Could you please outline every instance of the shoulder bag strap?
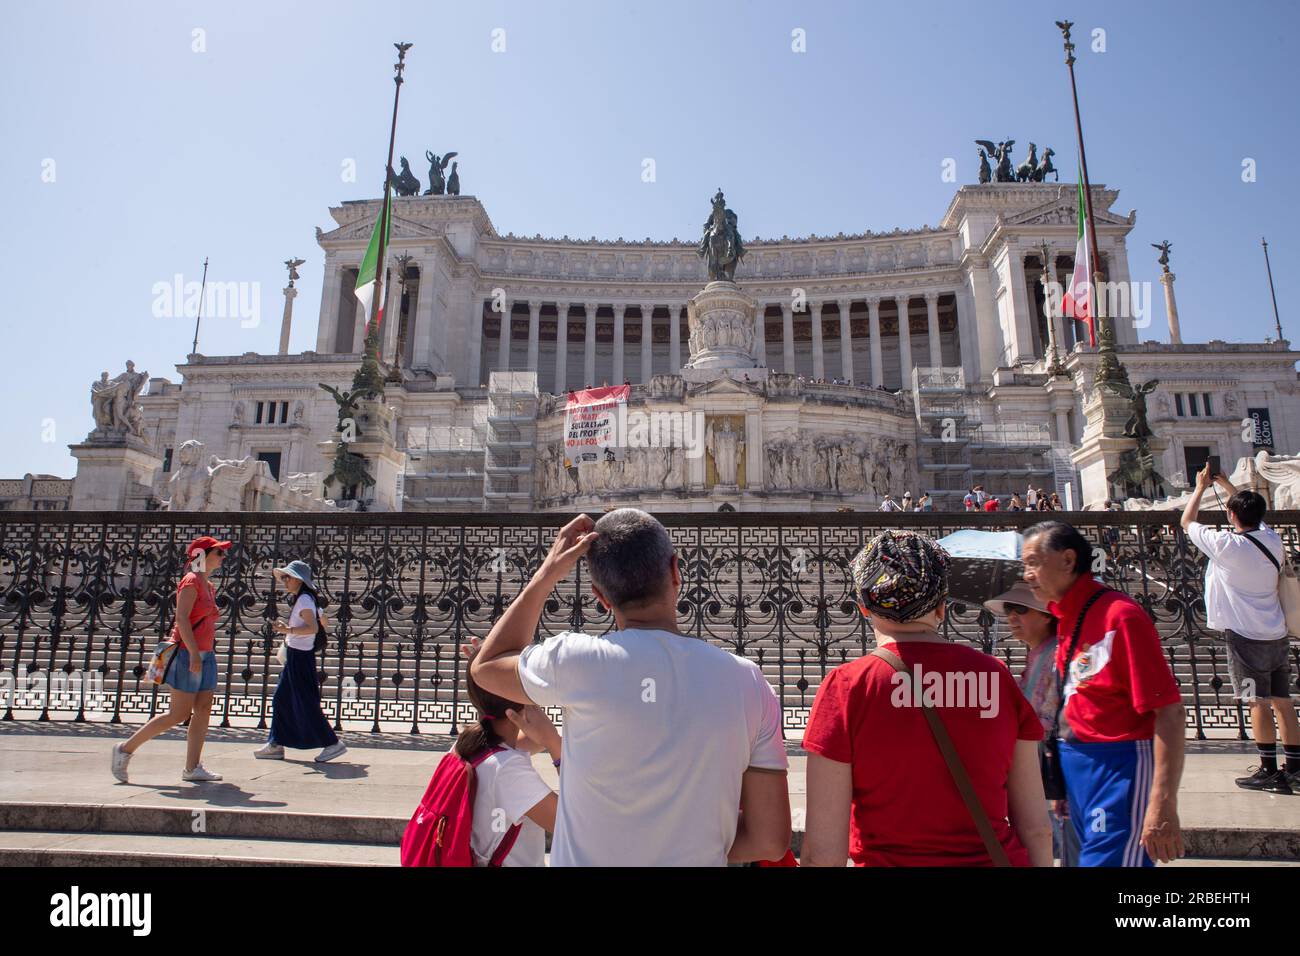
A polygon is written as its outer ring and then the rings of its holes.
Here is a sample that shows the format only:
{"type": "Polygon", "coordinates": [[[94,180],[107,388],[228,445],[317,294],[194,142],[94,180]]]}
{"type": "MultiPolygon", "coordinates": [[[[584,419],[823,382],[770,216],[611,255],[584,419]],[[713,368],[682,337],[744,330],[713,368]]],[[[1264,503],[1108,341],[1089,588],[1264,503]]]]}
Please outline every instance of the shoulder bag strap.
{"type": "Polygon", "coordinates": [[[1058,666],[1054,667],[1057,690],[1057,698],[1052,727],[1049,735],[1051,739],[1059,739],[1060,719],[1064,706],[1065,675],[1069,668],[1078,645],[1087,613],[1101,596],[1112,589],[1102,585],[1085,603],[1078,616],[1066,654],[1064,668],[1058,666]]]}
{"type": "Polygon", "coordinates": [[[1255,538],[1248,532],[1242,532],[1242,536],[1253,543],[1268,559],[1281,574],[1282,570],[1282,565],[1266,546],[1262,542],[1255,538]]]}
{"type": "MultiPolygon", "coordinates": [[[[995,866],[1002,867],[1012,866],[1010,860],[995,833],[988,815],[978,797],[956,749],[938,712],[932,707],[923,705],[922,710],[952,778],[966,807],[995,866]]],[[[871,653],[888,663],[910,683],[911,676],[905,664],[894,652],[878,647],[871,653]]]]}
{"type": "MultiPolygon", "coordinates": [[[[488,861],[488,867],[501,867],[505,859],[512,850],[522,828],[522,823],[514,825],[507,830],[488,861]]],[[[471,770],[471,783],[470,800],[473,801],[473,789],[476,784],[476,774],[477,768],[487,757],[505,750],[502,746],[486,747],[467,762],[471,770]]]]}

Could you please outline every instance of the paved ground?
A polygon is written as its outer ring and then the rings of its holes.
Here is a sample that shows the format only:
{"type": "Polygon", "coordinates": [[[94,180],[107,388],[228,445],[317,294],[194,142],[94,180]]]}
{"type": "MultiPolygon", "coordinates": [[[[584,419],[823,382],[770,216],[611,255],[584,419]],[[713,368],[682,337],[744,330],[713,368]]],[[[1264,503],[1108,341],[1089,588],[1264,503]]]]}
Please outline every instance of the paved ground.
{"type": "MultiPolygon", "coordinates": [[[[285,831],[307,839],[329,819],[391,818],[384,825],[407,819],[423,791],[433,766],[452,741],[447,737],[353,733],[343,735],[350,751],[332,764],[313,763],[314,752],[292,752],[286,761],[257,761],[251,751],[264,740],[256,730],[213,730],[204,751],[205,766],[224,775],[222,783],[192,784],[180,781],[184,749],[184,736],[174,730],[142,747],[131,762],[131,784],[118,784],[109,773],[109,748],[131,729],[92,724],[14,722],[0,725],[0,804],[41,805],[91,815],[98,808],[143,810],[155,808],[192,815],[196,810],[233,819],[235,810],[245,819],[270,811],[285,831]],[[299,814],[299,831],[284,822],[299,814]]],[[[1300,795],[1290,797],[1241,791],[1231,781],[1251,763],[1253,747],[1233,741],[1190,742],[1179,810],[1186,828],[1285,832],[1300,839],[1300,795]]],[[[337,861],[380,862],[392,849],[349,844],[346,828],[332,831],[337,861]]],[[[61,846],[73,850],[91,837],[73,832],[41,842],[33,835],[7,833],[5,845],[11,849],[61,846]]],[[[805,794],[804,755],[792,745],[790,787],[796,829],[801,829],[805,794]]],[[[143,836],[102,837],[99,846],[138,847],[143,836]]],[[[535,760],[540,774],[555,787],[557,775],[546,757],[535,760]]],[[[73,828],[64,823],[50,829],[113,830],[112,824],[98,823],[73,828]]],[[[314,859],[312,848],[296,852],[280,847],[282,857],[314,859]]],[[[278,849],[261,840],[262,849],[274,857],[278,849]]],[[[177,852],[190,852],[173,837],[177,852]]],[[[246,831],[231,831],[234,838],[248,836],[246,831]]]]}

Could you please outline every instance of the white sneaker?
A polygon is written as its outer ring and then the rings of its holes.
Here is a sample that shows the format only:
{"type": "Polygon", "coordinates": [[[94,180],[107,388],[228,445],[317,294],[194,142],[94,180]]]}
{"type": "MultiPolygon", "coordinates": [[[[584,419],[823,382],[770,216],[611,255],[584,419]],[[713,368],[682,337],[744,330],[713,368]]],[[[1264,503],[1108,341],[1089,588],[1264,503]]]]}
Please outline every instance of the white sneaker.
{"type": "Polygon", "coordinates": [[[221,775],[207,770],[200,763],[193,768],[183,772],[182,777],[183,781],[196,782],[208,782],[219,781],[223,779],[221,775]]]}
{"type": "Polygon", "coordinates": [[[284,746],[267,743],[266,745],[258,749],[253,752],[255,757],[261,759],[284,759],[284,746]]]}
{"type": "Polygon", "coordinates": [[[119,782],[128,783],[128,765],[132,754],[123,750],[123,744],[119,742],[112,749],[111,771],[113,775],[119,782]]]}
{"type": "Polygon", "coordinates": [[[340,742],[325,748],[314,758],[316,762],[327,762],[345,753],[347,750],[346,746],[341,742],[340,742]]]}

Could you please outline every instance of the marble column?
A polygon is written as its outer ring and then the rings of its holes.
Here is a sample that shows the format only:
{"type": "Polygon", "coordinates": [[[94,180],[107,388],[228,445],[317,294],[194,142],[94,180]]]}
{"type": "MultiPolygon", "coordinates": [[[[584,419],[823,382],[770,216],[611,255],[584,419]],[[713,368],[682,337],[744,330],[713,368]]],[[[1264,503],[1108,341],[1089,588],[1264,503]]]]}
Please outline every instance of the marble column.
{"type": "Polygon", "coordinates": [[[640,383],[644,385],[648,383],[653,373],[653,342],[652,331],[654,308],[653,304],[641,304],[641,326],[642,330],[641,347],[641,374],[640,383]]]}
{"type": "Polygon", "coordinates": [[[766,317],[768,303],[761,301],[757,305],[755,315],[754,359],[757,367],[767,368],[766,317]]]}
{"type": "Polygon", "coordinates": [[[939,292],[926,292],[925,297],[927,308],[927,319],[929,343],[929,359],[931,367],[938,370],[943,365],[937,305],[939,297],[939,292]]]}
{"type": "Polygon", "coordinates": [[[621,385],[626,378],[624,371],[624,324],[626,305],[622,304],[615,304],[614,309],[613,357],[611,380],[610,385],[621,385]]]}
{"type": "Polygon", "coordinates": [[[337,328],[339,293],[341,285],[340,267],[326,259],[318,325],[318,337],[315,351],[319,354],[334,353],[337,328]]]}
{"type": "Polygon", "coordinates": [[[1018,361],[1034,361],[1036,357],[1033,340],[1033,329],[1037,324],[1030,312],[1024,264],[1024,252],[1014,246],[1008,246],[1006,278],[1010,285],[1012,315],[1011,330],[1014,340],[1010,360],[1012,364],[1018,361]]]}
{"type": "Polygon", "coordinates": [[[508,371],[510,367],[511,329],[512,323],[513,307],[511,303],[506,302],[500,315],[501,321],[496,368],[500,371],[508,371]]]}
{"type": "Polygon", "coordinates": [[[535,300],[530,300],[528,304],[530,313],[529,324],[527,363],[527,368],[535,373],[538,371],[538,363],[540,324],[540,313],[542,302],[535,300]]]}
{"type": "Polygon", "coordinates": [[[911,389],[913,367],[909,311],[910,296],[901,295],[895,297],[899,313],[898,324],[901,387],[905,390],[911,389]]]}
{"type": "Polygon", "coordinates": [[[783,326],[783,363],[784,371],[789,374],[796,374],[794,340],[792,309],[791,303],[786,301],[781,303],[783,326]]]}
{"type": "Polygon", "coordinates": [[[854,365],[852,347],[851,324],[851,300],[844,299],[838,301],[840,321],[840,344],[842,360],[842,377],[847,382],[852,382],[854,378],[854,365]]]}
{"type": "Polygon", "coordinates": [[[1057,443],[1072,444],[1069,428],[1068,417],[1068,409],[1059,408],[1055,410],[1056,434],[1057,443]]]}
{"type": "Polygon", "coordinates": [[[879,387],[883,385],[883,363],[879,313],[880,297],[872,297],[868,299],[871,372],[871,383],[873,387],[879,387]]]}
{"type": "Polygon", "coordinates": [[[436,265],[431,257],[419,261],[420,276],[417,289],[416,309],[412,326],[408,331],[408,337],[412,340],[410,365],[426,367],[438,371],[448,371],[447,354],[446,321],[439,321],[435,329],[434,317],[434,280],[436,265]]]}
{"type": "Polygon", "coordinates": [[[680,314],[680,306],[670,305],[668,309],[670,329],[670,346],[669,365],[671,374],[679,374],[681,367],[680,314]]]}
{"type": "Polygon", "coordinates": [[[354,295],[355,311],[352,352],[358,354],[363,353],[367,324],[370,318],[360,301],[356,301],[354,295]]]}
{"type": "Polygon", "coordinates": [[[470,300],[471,312],[469,320],[469,347],[468,366],[466,370],[468,387],[479,387],[482,383],[483,305],[483,300],[476,295],[470,300]]]}
{"type": "Polygon", "coordinates": [[[585,335],[584,378],[583,388],[593,387],[597,384],[595,380],[596,315],[598,306],[594,304],[584,304],[586,318],[585,335]]]}
{"type": "Polygon", "coordinates": [[[1160,281],[1164,288],[1165,303],[1170,337],[1170,342],[1175,345],[1182,344],[1179,318],[1174,291],[1175,274],[1165,268],[1160,277],[1160,281]]]}
{"type": "Polygon", "coordinates": [[[556,302],[557,320],[555,365],[555,382],[552,390],[554,394],[564,394],[567,390],[568,317],[570,305],[568,302],[556,302]]]}
{"type": "Polygon", "coordinates": [[[813,379],[818,380],[825,378],[824,355],[822,332],[822,312],[823,304],[820,300],[812,303],[811,320],[813,379]]]}
{"type": "Polygon", "coordinates": [[[278,354],[283,356],[288,354],[289,341],[291,331],[293,300],[297,295],[297,291],[291,283],[283,291],[285,298],[278,354]]]}

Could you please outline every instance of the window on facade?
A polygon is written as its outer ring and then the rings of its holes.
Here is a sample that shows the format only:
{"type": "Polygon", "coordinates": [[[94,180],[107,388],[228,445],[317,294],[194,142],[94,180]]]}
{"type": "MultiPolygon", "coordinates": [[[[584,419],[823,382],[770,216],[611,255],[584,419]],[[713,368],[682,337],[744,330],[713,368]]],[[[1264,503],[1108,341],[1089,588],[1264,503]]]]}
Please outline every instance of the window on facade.
{"type": "Polygon", "coordinates": [[[255,405],[255,424],[288,424],[289,405],[288,401],[257,401],[255,405]]]}
{"type": "Polygon", "coordinates": [[[162,470],[163,473],[168,473],[171,469],[173,452],[173,448],[166,448],[164,452],[162,470]]]}
{"type": "Polygon", "coordinates": [[[1180,417],[1185,417],[1185,408],[1182,393],[1175,393],[1174,395],[1176,411],[1176,415],[1180,417]]]}
{"type": "Polygon", "coordinates": [[[1209,393],[1203,393],[1202,395],[1204,415],[1209,416],[1213,415],[1211,404],[1211,398],[1209,393]]]}
{"type": "Polygon", "coordinates": [[[1187,397],[1190,416],[1199,416],[1198,405],[1198,396],[1194,393],[1189,393],[1187,397]]]}

